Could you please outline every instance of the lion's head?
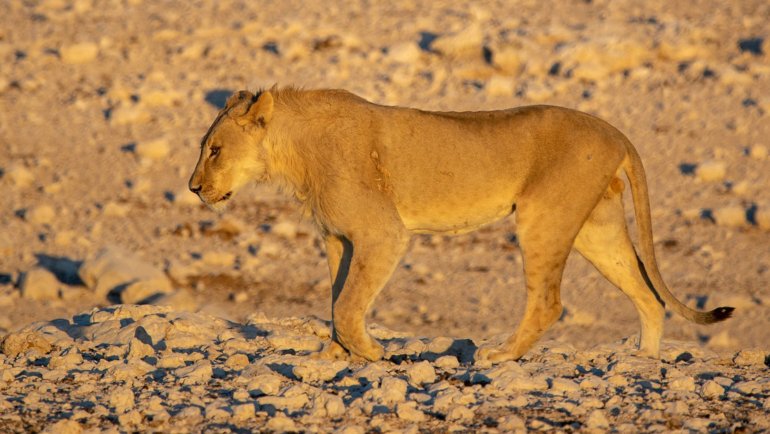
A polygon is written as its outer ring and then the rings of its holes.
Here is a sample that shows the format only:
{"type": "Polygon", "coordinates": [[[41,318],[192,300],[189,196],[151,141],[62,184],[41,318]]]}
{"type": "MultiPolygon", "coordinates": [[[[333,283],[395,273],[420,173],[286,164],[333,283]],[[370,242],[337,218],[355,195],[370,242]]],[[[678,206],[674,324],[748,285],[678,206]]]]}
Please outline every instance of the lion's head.
{"type": "Polygon", "coordinates": [[[230,97],[202,140],[200,156],[189,182],[189,189],[198,195],[202,201],[215,210],[221,210],[236,191],[252,180],[264,179],[266,172],[265,152],[262,141],[273,112],[273,99],[271,94],[266,91],[255,95],[247,91],[239,91],[230,97]]]}

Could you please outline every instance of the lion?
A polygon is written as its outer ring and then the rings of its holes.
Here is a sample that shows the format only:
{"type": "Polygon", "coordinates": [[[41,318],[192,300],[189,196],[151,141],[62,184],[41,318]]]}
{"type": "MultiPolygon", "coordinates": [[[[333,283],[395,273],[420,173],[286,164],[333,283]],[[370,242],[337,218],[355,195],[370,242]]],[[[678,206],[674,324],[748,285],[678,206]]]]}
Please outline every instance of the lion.
{"type": "Polygon", "coordinates": [[[344,90],[301,90],[275,87],[255,93],[240,91],[231,96],[201,141],[200,155],[188,187],[213,209],[222,210],[240,188],[252,181],[276,184],[295,196],[315,222],[325,242],[332,285],[332,336],[321,357],[358,356],[371,361],[383,358],[384,348],[366,332],[366,313],[404,255],[412,234],[459,234],[471,231],[515,213],[517,234],[523,258],[527,297],[524,316],[515,332],[499,346],[482,346],[475,357],[493,362],[520,359],[561,315],[560,286],[565,263],[573,247],[634,302],[641,324],[638,354],[658,358],[666,307],[694,323],[709,324],[730,318],[733,307],[720,307],[708,312],[694,311],[673,296],[659,273],[654,250],[647,184],[641,158],[627,137],[607,122],[583,112],[555,106],[535,105],[496,111],[464,112],[434,112],[375,104],[344,90]],[[622,197],[624,172],[630,186],[638,231],[638,255],[626,227],[622,197]]]}

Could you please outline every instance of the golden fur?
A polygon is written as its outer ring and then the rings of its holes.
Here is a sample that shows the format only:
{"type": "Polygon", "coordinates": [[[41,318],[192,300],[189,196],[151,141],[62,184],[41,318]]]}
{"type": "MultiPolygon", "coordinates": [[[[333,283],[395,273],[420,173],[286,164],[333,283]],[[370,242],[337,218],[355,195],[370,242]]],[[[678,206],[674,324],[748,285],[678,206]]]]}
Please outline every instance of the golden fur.
{"type": "Polygon", "coordinates": [[[658,356],[666,303],[675,312],[697,323],[709,323],[728,318],[733,308],[719,308],[710,312],[695,312],[672,296],[659,274],[654,254],[647,187],[641,160],[628,139],[614,127],[588,114],[553,106],[530,106],[490,112],[429,112],[406,108],[379,106],[340,89],[304,91],[274,88],[255,95],[242,90],[230,98],[202,141],[200,158],[190,181],[190,188],[214,209],[221,209],[238,189],[251,180],[279,183],[307,207],[326,242],[332,283],[332,341],[324,354],[334,356],[346,351],[373,361],[383,356],[383,349],[365,330],[365,314],[403,256],[411,233],[464,233],[516,212],[517,230],[524,261],[528,299],[524,317],[516,332],[498,348],[482,348],[477,356],[495,361],[520,358],[561,314],[560,285],[564,264],[573,246],[634,301],[641,319],[640,351],[651,356],[658,356]],[[624,186],[620,172],[626,173],[633,195],[641,256],[637,255],[627,231],[621,197],[624,186]]]}

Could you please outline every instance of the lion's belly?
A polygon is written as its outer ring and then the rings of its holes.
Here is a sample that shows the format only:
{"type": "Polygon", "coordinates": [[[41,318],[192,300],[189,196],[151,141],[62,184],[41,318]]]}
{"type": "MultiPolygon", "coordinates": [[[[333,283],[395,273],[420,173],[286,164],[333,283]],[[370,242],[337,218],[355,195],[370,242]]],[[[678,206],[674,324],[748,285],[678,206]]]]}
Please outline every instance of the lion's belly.
{"type": "Polygon", "coordinates": [[[494,222],[512,213],[515,208],[513,201],[509,198],[500,198],[488,197],[476,200],[471,203],[466,202],[460,203],[451,200],[439,201],[428,200],[418,201],[403,201],[398,204],[398,210],[405,227],[413,233],[440,233],[459,234],[473,231],[483,226],[494,222]]]}

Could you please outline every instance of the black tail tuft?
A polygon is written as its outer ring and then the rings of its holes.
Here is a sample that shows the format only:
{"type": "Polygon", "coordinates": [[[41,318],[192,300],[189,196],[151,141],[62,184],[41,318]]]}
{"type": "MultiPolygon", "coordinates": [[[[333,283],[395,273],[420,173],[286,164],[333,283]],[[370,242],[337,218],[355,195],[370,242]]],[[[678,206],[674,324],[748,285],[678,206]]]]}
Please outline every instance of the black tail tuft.
{"type": "Polygon", "coordinates": [[[734,310],[734,307],[719,307],[709,312],[711,319],[711,323],[725,320],[731,317],[734,310]]]}

